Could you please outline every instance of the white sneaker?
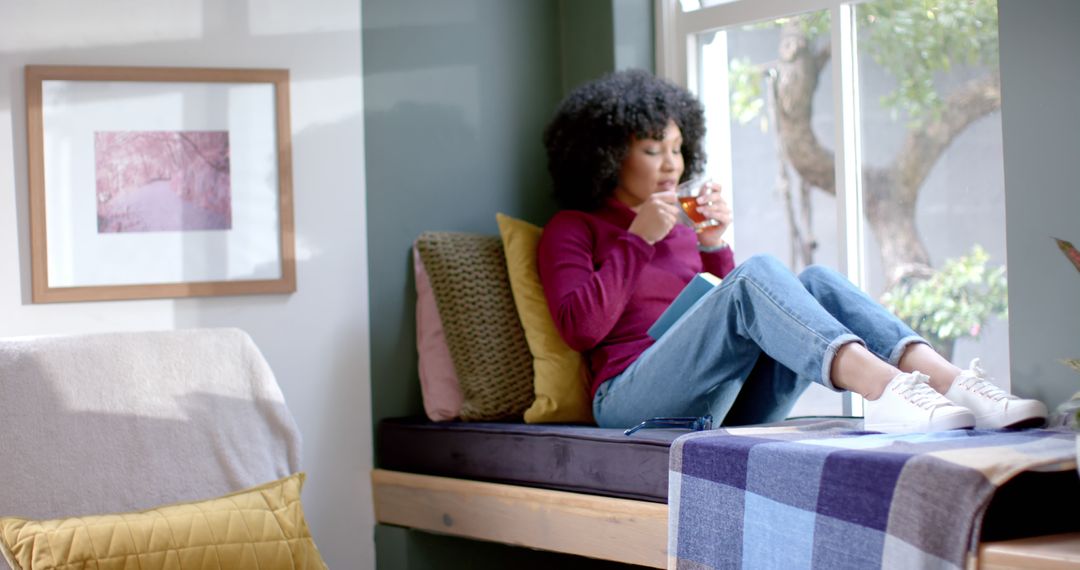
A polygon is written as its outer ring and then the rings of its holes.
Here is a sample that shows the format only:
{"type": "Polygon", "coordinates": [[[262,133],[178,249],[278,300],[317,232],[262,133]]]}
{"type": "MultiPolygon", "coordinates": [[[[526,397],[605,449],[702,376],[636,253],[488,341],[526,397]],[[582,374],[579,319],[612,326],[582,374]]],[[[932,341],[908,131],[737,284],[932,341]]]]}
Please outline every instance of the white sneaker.
{"type": "Polygon", "coordinates": [[[900,373],[887,384],[881,396],[876,400],[867,400],[864,405],[865,417],[864,430],[891,433],[940,431],[972,428],[975,424],[974,414],[965,408],[954,404],[932,388],[928,383],[929,377],[917,371],[909,373],[900,373]]]}
{"type": "Polygon", "coordinates": [[[954,381],[944,396],[951,401],[972,411],[975,416],[976,427],[982,429],[992,429],[1010,427],[1038,427],[1044,425],[1047,417],[1047,408],[1041,401],[1030,399],[1022,399],[1006,392],[984,378],[984,372],[979,365],[979,358],[972,360],[969,369],[962,372],[954,381]]]}

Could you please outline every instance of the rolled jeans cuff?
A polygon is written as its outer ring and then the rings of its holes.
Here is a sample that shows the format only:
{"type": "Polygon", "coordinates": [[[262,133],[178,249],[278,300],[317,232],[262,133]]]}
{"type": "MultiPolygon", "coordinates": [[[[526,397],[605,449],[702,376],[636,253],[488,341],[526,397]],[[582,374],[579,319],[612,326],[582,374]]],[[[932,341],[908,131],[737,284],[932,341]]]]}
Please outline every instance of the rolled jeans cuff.
{"type": "Polygon", "coordinates": [[[889,364],[895,367],[899,367],[899,361],[902,357],[910,345],[915,344],[925,344],[930,346],[929,342],[917,335],[913,335],[902,338],[895,346],[888,359],[889,364]]]}
{"type": "Polygon", "coordinates": [[[843,334],[834,339],[827,347],[822,359],[821,382],[824,386],[836,392],[841,392],[845,391],[834,386],[831,379],[831,369],[833,360],[840,348],[847,344],[854,342],[866,346],[865,341],[853,334],[843,334]]]}

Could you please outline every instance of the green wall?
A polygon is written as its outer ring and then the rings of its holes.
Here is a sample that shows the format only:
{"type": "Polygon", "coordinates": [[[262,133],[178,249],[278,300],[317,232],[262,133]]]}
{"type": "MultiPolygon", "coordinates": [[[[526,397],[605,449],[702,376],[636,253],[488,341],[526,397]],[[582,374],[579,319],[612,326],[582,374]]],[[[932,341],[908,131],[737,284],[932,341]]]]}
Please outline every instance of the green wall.
{"type": "Polygon", "coordinates": [[[376,544],[376,565],[379,570],[448,570],[452,569],[479,570],[630,570],[644,567],[550,552],[519,548],[497,543],[473,541],[426,533],[385,525],[378,525],[375,532],[376,544]]]}
{"type": "Polygon", "coordinates": [[[561,85],[564,94],[572,88],[615,68],[615,48],[614,13],[612,1],[604,1],[558,0],[559,14],[559,28],[557,32],[560,40],[561,58],[561,85]]]}
{"type": "Polygon", "coordinates": [[[653,43],[653,0],[558,0],[562,82],[563,94],[583,83],[616,69],[638,68],[653,71],[655,66],[653,43]]]}
{"type": "Polygon", "coordinates": [[[1007,250],[1009,265],[1009,309],[1011,380],[1014,393],[1037,398],[1054,407],[1080,389],[1080,376],[1057,361],[1063,358],[1080,358],[1080,276],[1055,246],[1052,236],[1080,244],[1080,116],[1077,112],[1077,95],[1080,91],[1080,34],[1080,3],[1073,0],[999,0],[999,27],[1004,165],[1006,200],[1007,250]]]}
{"type": "Polygon", "coordinates": [[[414,296],[410,251],[412,241],[425,229],[497,234],[494,212],[500,211],[541,223],[555,211],[549,196],[540,132],[561,95],[556,3],[549,0],[478,0],[473,2],[437,0],[371,0],[362,3],[365,129],[367,175],[373,417],[376,423],[382,418],[422,413],[416,367],[414,296]]]}
{"type": "MultiPolygon", "coordinates": [[[[365,130],[373,420],[377,424],[382,418],[423,414],[416,365],[414,295],[410,250],[413,239],[426,229],[497,234],[494,213],[500,211],[541,225],[554,213],[541,138],[542,130],[566,89],[619,67],[651,65],[652,51],[650,0],[363,0],[362,5],[365,130]]],[[[377,563],[380,569],[513,568],[614,568],[623,566],[574,557],[433,535],[380,524],[375,533],[377,563]]]]}
{"type": "Polygon", "coordinates": [[[612,18],[614,29],[614,64],[616,69],[640,68],[655,72],[654,27],[654,8],[652,0],[612,0],[613,11],[612,18]]]}
{"type": "Polygon", "coordinates": [[[497,210],[541,225],[555,212],[540,135],[557,104],[570,88],[617,68],[643,66],[652,61],[651,2],[644,0],[367,0],[362,4],[365,125],[373,410],[373,420],[422,413],[416,365],[414,299],[410,247],[415,237],[425,230],[458,231],[497,234],[494,214],[497,210]]]}

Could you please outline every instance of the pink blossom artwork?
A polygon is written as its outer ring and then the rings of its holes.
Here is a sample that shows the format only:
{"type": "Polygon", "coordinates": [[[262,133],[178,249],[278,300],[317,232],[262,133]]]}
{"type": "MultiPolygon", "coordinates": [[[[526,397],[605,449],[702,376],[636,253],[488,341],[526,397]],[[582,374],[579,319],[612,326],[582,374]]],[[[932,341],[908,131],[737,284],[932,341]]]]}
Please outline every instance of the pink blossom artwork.
{"type": "Polygon", "coordinates": [[[230,155],[228,131],[105,131],[94,133],[95,167],[98,233],[212,230],[227,230],[231,228],[230,155]]]}

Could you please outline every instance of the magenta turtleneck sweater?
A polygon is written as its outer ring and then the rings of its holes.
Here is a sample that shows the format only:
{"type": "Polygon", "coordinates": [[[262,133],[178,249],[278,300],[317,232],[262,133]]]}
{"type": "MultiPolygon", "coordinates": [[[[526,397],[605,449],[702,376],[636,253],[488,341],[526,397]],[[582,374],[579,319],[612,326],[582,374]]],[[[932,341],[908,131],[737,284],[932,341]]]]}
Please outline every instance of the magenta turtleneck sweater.
{"type": "Polygon", "coordinates": [[[599,209],[591,212],[564,210],[557,213],[544,228],[538,250],[538,271],[552,316],[563,339],[573,348],[584,353],[589,363],[592,379],[590,395],[606,380],[621,373],[654,342],[647,334],[647,330],[697,272],[706,271],[723,278],[734,268],[734,258],[730,247],[707,253],[698,252],[695,233],[685,225],[676,225],[666,237],[652,245],[627,231],[636,213],[613,198],[609,198],[599,209]]]}

